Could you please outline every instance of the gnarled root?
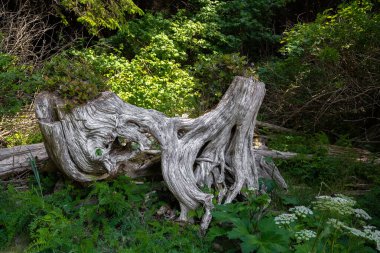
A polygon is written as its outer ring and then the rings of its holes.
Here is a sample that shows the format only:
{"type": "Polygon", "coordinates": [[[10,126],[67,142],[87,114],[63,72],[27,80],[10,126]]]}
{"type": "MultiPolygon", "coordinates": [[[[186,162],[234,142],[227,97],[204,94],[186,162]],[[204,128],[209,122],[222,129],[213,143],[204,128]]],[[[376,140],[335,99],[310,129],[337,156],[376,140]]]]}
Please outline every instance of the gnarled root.
{"type": "Polygon", "coordinates": [[[252,146],[253,135],[257,114],[265,94],[265,85],[250,78],[236,77],[216,108],[202,116],[194,119],[170,118],[159,112],[137,107],[124,102],[112,92],[105,92],[98,98],[69,112],[65,112],[62,100],[51,94],[41,94],[36,101],[36,112],[45,141],[45,145],[50,157],[64,173],[78,181],[92,181],[128,171],[133,174],[146,167],[146,161],[157,161],[152,150],[159,143],[161,150],[161,165],[163,177],[168,187],[180,203],[181,211],[180,220],[187,221],[187,212],[203,206],[205,210],[200,229],[206,230],[211,220],[211,212],[213,208],[213,195],[202,191],[203,187],[214,188],[219,192],[218,203],[231,203],[244,186],[254,191],[259,188],[258,180],[260,176],[270,176],[270,166],[260,159],[256,158],[252,146]]]}

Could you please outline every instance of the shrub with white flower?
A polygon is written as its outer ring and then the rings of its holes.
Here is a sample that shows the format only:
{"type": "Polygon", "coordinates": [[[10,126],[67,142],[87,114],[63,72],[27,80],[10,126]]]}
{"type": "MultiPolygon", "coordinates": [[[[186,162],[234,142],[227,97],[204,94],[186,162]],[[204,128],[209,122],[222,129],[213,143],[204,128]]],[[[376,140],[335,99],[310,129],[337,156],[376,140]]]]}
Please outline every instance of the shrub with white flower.
{"type": "Polygon", "coordinates": [[[368,220],[372,219],[370,215],[365,211],[362,209],[354,209],[354,213],[357,218],[362,218],[360,219],[368,220]]]}
{"type": "Polygon", "coordinates": [[[344,228],[348,230],[346,231],[348,231],[353,235],[358,237],[367,238],[365,233],[362,231],[358,229],[346,226],[344,228]]]}
{"type": "Polygon", "coordinates": [[[274,218],[276,224],[280,226],[281,226],[292,223],[293,222],[297,220],[297,218],[295,214],[284,213],[284,214],[279,215],[274,218]]]}
{"type": "Polygon", "coordinates": [[[317,236],[316,232],[307,229],[303,229],[295,233],[295,237],[297,242],[300,243],[300,242],[309,241],[311,239],[316,237],[317,236]]]}
{"type": "Polygon", "coordinates": [[[336,229],[341,230],[343,230],[341,229],[347,226],[344,222],[343,222],[333,218],[329,218],[326,223],[329,225],[330,225],[336,229]]]}
{"type": "MultiPolygon", "coordinates": [[[[376,227],[367,225],[362,228],[360,226],[366,223],[371,217],[367,212],[362,209],[355,208],[356,203],[355,199],[339,194],[332,196],[318,196],[312,204],[312,209],[305,206],[296,206],[289,209],[289,213],[281,214],[274,218],[276,224],[280,227],[287,228],[293,235],[296,243],[292,246],[296,249],[301,246],[303,250],[310,250],[319,243],[322,248],[329,244],[333,251],[345,248],[349,248],[353,245],[367,245],[370,241],[376,244],[377,251],[380,251],[380,232],[376,227]],[[340,240],[348,236],[351,240],[340,240]],[[315,231],[321,231],[317,234],[315,231]]],[[[357,249],[353,249],[355,253],[357,249]]]]}
{"type": "Polygon", "coordinates": [[[344,216],[350,215],[354,213],[354,211],[353,207],[355,206],[356,202],[356,201],[346,196],[340,194],[333,197],[331,196],[320,196],[316,197],[317,200],[313,202],[314,208],[318,210],[334,212],[344,216]]]}
{"type": "Polygon", "coordinates": [[[313,211],[310,209],[304,206],[295,206],[294,208],[290,208],[289,211],[295,213],[296,215],[296,216],[305,218],[305,217],[309,215],[313,215],[313,211]]]}
{"type": "Polygon", "coordinates": [[[377,250],[380,251],[380,231],[375,229],[377,228],[376,227],[368,225],[363,227],[363,230],[367,238],[368,239],[375,242],[377,246],[377,250]]]}

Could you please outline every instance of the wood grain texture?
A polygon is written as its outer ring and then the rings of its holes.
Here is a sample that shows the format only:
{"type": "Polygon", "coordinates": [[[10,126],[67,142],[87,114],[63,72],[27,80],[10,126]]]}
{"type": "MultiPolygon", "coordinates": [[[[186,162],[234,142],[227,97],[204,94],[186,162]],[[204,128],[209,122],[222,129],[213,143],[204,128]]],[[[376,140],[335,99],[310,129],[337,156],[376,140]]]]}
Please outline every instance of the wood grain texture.
{"type": "Polygon", "coordinates": [[[157,111],[140,108],[124,102],[112,92],[105,92],[98,98],[69,112],[65,111],[63,101],[51,93],[41,93],[36,100],[36,113],[44,139],[47,153],[61,171],[75,180],[84,182],[102,179],[119,174],[137,174],[150,167],[149,164],[156,164],[160,152],[162,174],[167,186],[180,203],[181,211],[179,219],[187,221],[187,212],[202,206],[205,210],[201,225],[202,230],[206,230],[211,220],[211,211],[213,207],[213,195],[202,191],[202,187],[216,188],[219,192],[218,203],[231,203],[244,187],[256,192],[259,188],[259,177],[276,177],[283,187],[287,186],[279,172],[259,155],[254,152],[252,143],[257,114],[265,94],[265,85],[250,78],[236,77],[215,109],[195,119],[174,117],[170,118],[157,111]]]}

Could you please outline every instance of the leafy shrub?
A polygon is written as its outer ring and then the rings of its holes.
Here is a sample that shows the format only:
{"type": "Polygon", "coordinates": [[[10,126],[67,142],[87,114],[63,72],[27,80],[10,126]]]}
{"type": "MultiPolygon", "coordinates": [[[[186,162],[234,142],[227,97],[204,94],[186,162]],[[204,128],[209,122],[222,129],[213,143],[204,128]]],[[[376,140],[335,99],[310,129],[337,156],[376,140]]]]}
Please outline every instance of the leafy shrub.
{"type": "Polygon", "coordinates": [[[221,246],[225,252],[228,250],[232,252],[236,252],[237,244],[240,243],[240,248],[242,252],[286,252],[289,242],[289,234],[286,230],[276,227],[275,222],[270,217],[264,217],[265,212],[270,202],[270,199],[268,195],[262,195],[258,197],[251,193],[248,193],[247,203],[236,203],[217,206],[215,210],[213,211],[214,223],[208,234],[208,238],[221,246]]]}
{"type": "Polygon", "coordinates": [[[161,59],[157,58],[157,52],[151,52],[151,48],[148,47],[130,61],[122,57],[109,54],[104,54],[96,55],[94,51],[89,51],[80,53],[84,58],[89,60],[97,70],[109,79],[105,83],[118,95],[127,102],[139,106],[150,109],[155,109],[172,116],[186,112],[191,112],[196,105],[198,95],[195,89],[196,84],[194,78],[188,74],[185,70],[182,70],[180,64],[171,59],[161,59]]]}
{"type": "Polygon", "coordinates": [[[215,53],[211,55],[199,55],[197,60],[190,69],[193,76],[197,79],[199,84],[197,89],[198,89],[201,95],[199,105],[198,105],[200,112],[205,111],[215,105],[226,91],[235,76],[248,76],[251,74],[246,57],[240,55],[236,53],[232,54],[227,54],[215,53]]]}
{"type": "Polygon", "coordinates": [[[284,33],[282,52],[285,58],[270,62],[258,68],[259,77],[269,86],[267,99],[264,103],[265,112],[270,115],[272,119],[283,124],[287,123],[291,126],[309,130],[326,131],[336,134],[345,134],[349,133],[353,136],[360,136],[365,128],[376,133],[377,114],[380,110],[377,102],[379,88],[378,83],[380,66],[377,60],[379,51],[380,14],[372,10],[373,5],[368,1],[352,1],[351,3],[341,5],[336,12],[330,9],[320,14],[314,22],[297,24],[284,33]]]}
{"type": "MultiPolygon", "coordinates": [[[[190,16],[186,11],[181,11],[171,18],[166,20],[161,14],[147,14],[141,19],[131,21],[119,31],[117,35],[100,42],[99,46],[105,45],[114,46],[118,56],[112,57],[113,64],[119,67],[111,74],[105,74],[110,77],[109,82],[114,91],[124,99],[129,102],[143,107],[157,109],[170,115],[181,114],[185,112],[203,111],[214,105],[225,91],[234,75],[244,75],[247,59],[236,54],[225,54],[221,53],[228,44],[228,38],[220,32],[220,27],[209,17],[214,15],[215,9],[205,7],[190,16]],[[132,60],[128,61],[119,55],[124,55],[132,60]],[[203,96],[198,98],[200,92],[203,96]]],[[[109,55],[108,51],[100,50],[104,54],[109,55]]],[[[96,46],[95,51],[100,48],[96,46]]]]}
{"type": "Polygon", "coordinates": [[[275,14],[284,8],[287,1],[281,0],[264,0],[256,1],[252,0],[246,1],[225,1],[203,0],[195,0],[190,2],[198,12],[196,17],[203,22],[206,22],[219,29],[220,33],[224,34],[223,39],[228,46],[220,50],[225,53],[238,52],[243,54],[247,54],[252,58],[257,58],[269,52],[271,48],[278,43],[280,38],[273,30],[274,18],[275,14]]]}
{"type": "Polygon", "coordinates": [[[66,103],[69,109],[76,105],[84,103],[95,98],[103,91],[107,89],[104,77],[98,73],[96,71],[95,67],[91,65],[91,62],[70,52],[65,52],[52,58],[52,60],[46,63],[43,70],[44,78],[44,88],[53,92],[55,92],[65,100],[70,100],[70,103],[66,103]]]}
{"type": "MultiPolygon", "coordinates": [[[[44,194],[43,198],[32,190],[24,191],[18,191],[11,187],[0,191],[0,249],[4,249],[13,244],[18,236],[26,236],[29,241],[26,252],[176,252],[209,252],[209,247],[196,231],[200,229],[196,226],[181,226],[170,221],[161,220],[155,213],[161,204],[166,204],[160,200],[156,191],[162,187],[150,183],[136,184],[126,177],[120,177],[111,182],[97,182],[87,187],[76,186],[66,180],[61,189],[53,191],[54,185],[57,178],[53,179],[42,176],[41,181],[44,194]]],[[[167,196],[168,192],[161,193],[167,196]]]]}
{"type": "MultiPolygon", "coordinates": [[[[78,17],[78,21],[86,25],[90,33],[94,34],[98,34],[100,28],[107,28],[113,30],[118,28],[126,22],[126,13],[133,14],[138,14],[142,15],[143,11],[137,6],[136,6],[132,0],[121,0],[117,1],[113,0],[109,1],[99,0],[84,0],[80,1],[68,0],[64,0],[59,2],[59,4],[69,11],[73,11],[78,17]]],[[[61,12],[61,16],[66,24],[68,23],[66,19],[61,12]]]]}
{"type": "Polygon", "coordinates": [[[5,54],[0,53],[0,84],[1,82],[0,91],[1,94],[0,99],[0,115],[5,114],[13,114],[19,111],[25,105],[32,101],[34,92],[41,86],[41,76],[34,72],[31,66],[23,65],[18,65],[15,58],[11,55],[5,54]]]}

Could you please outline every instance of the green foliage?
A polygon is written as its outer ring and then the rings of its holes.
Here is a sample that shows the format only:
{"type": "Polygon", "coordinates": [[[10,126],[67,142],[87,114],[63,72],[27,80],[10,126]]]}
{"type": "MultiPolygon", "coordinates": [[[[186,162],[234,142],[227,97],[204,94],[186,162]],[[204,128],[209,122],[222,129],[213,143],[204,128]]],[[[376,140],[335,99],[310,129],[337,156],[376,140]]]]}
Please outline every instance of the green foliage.
{"type": "Polygon", "coordinates": [[[245,203],[241,202],[217,206],[213,212],[214,223],[208,234],[208,238],[216,243],[220,243],[224,250],[236,250],[236,243],[240,243],[241,252],[286,252],[289,241],[289,235],[286,230],[277,228],[272,218],[263,218],[266,209],[270,203],[270,199],[268,195],[255,196],[254,194],[247,192],[247,200],[245,203]]]}
{"type": "Polygon", "coordinates": [[[4,141],[6,145],[6,147],[11,147],[21,145],[25,145],[39,143],[43,141],[42,136],[42,135],[39,131],[35,131],[35,129],[30,130],[32,131],[17,131],[4,138],[4,141]]]}
{"type": "Polygon", "coordinates": [[[73,185],[69,182],[65,182],[60,190],[52,192],[57,178],[42,176],[41,180],[42,190],[45,195],[41,198],[34,190],[18,191],[11,187],[0,191],[0,249],[4,249],[13,244],[21,236],[26,236],[29,241],[26,252],[209,252],[209,247],[198,234],[199,226],[181,226],[172,222],[163,220],[156,216],[155,212],[162,203],[156,190],[161,188],[157,185],[149,183],[137,185],[126,177],[120,177],[110,182],[97,182],[85,188],[73,185]]]}
{"type": "Polygon", "coordinates": [[[252,73],[248,66],[248,62],[246,58],[236,53],[234,54],[227,54],[215,53],[211,55],[199,55],[197,60],[191,68],[192,75],[197,79],[199,84],[198,89],[201,94],[199,108],[201,112],[206,110],[217,104],[228,88],[234,76],[250,76],[252,73]]]}
{"type": "Polygon", "coordinates": [[[14,239],[18,235],[28,227],[28,225],[33,219],[35,215],[41,214],[44,206],[43,199],[37,195],[36,195],[34,191],[21,192],[17,192],[14,188],[10,186],[7,190],[3,189],[0,192],[1,197],[0,200],[0,243],[1,247],[5,247],[9,245],[14,239]]]}
{"type": "Polygon", "coordinates": [[[171,116],[191,111],[194,107],[198,95],[195,90],[195,84],[194,80],[186,71],[182,70],[179,64],[172,60],[161,60],[156,58],[154,54],[137,56],[116,75],[110,78],[109,82],[113,90],[123,99],[133,104],[146,108],[156,109],[165,113],[171,116]]]}
{"type": "Polygon", "coordinates": [[[283,134],[271,135],[268,145],[271,148],[276,150],[294,152],[302,154],[318,154],[322,155],[327,153],[327,149],[325,145],[329,145],[329,140],[325,133],[320,133],[315,135],[305,135],[287,134],[283,134]]]}
{"type": "MultiPolygon", "coordinates": [[[[109,1],[101,0],[82,0],[78,1],[72,0],[64,0],[59,2],[64,8],[75,13],[78,17],[78,21],[84,24],[88,28],[89,32],[95,35],[99,33],[99,29],[103,28],[107,28],[113,30],[117,29],[127,22],[126,13],[131,14],[138,14],[142,15],[143,11],[131,0],[118,0],[120,1],[113,0],[109,1]]],[[[68,23],[65,17],[62,15],[63,20],[66,24],[68,23]]]]}
{"type": "MultiPolygon", "coordinates": [[[[203,53],[211,54],[214,51],[221,51],[224,47],[229,47],[228,42],[228,38],[220,31],[220,27],[212,20],[203,18],[212,14],[212,10],[203,7],[199,12],[190,15],[185,11],[180,11],[171,18],[165,18],[160,14],[152,14],[148,13],[141,19],[131,21],[120,30],[117,35],[106,40],[125,51],[130,55],[134,55],[139,53],[142,48],[151,47],[147,51],[162,50],[165,52],[173,50],[178,50],[168,55],[173,56],[182,63],[192,64],[198,54],[203,53]]],[[[163,59],[159,56],[169,57],[164,54],[159,53],[158,58],[163,59]]]]}
{"type": "Polygon", "coordinates": [[[0,115],[5,114],[12,114],[18,112],[25,105],[32,101],[34,92],[36,91],[41,84],[41,76],[34,72],[31,66],[21,65],[17,64],[17,59],[10,55],[6,54],[0,53],[0,94],[1,92],[0,101],[0,115]]]}
{"type": "Polygon", "coordinates": [[[292,178],[299,183],[305,183],[310,186],[318,187],[322,182],[329,187],[337,190],[341,190],[348,184],[355,184],[358,180],[362,180],[366,182],[378,183],[380,178],[379,169],[379,165],[374,164],[369,162],[365,163],[357,160],[357,155],[353,154],[346,154],[348,155],[336,156],[336,157],[328,155],[315,155],[312,157],[299,156],[288,160],[276,160],[276,164],[283,173],[292,178]]]}
{"type": "Polygon", "coordinates": [[[233,203],[217,207],[213,214],[214,219],[213,224],[207,236],[219,250],[236,253],[239,242],[241,252],[297,252],[301,253],[312,252],[373,252],[380,247],[379,230],[371,225],[371,218],[364,210],[356,208],[356,201],[349,197],[339,194],[331,196],[319,196],[308,206],[296,206],[288,209],[286,213],[282,213],[274,217],[267,210],[270,200],[269,195],[249,196],[246,203],[233,203]]]}
{"type": "Polygon", "coordinates": [[[159,59],[154,52],[149,52],[149,47],[130,61],[124,58],[110,54],[104,54],[96,55],[94,51],[78,52],[85,59],[92,63],[97,69],[98,73],[102,73],[107,79],[106,84],[118,95],[125,101],[141,107],[158,110],[172,116],[192,111],[196,104],[198,95],[194,88],[196,84],[194,80],[186,71],[182,70],[180,64],[170,59],[159,59]]]}
{"type": "Polygon", "coordinates": [[[75,106],[86,102],[97,97],[101,91],[107,90],[107,85],[105,84],[105,80],[103,76],[96,72],[96,68],[88,61],[72,52],[68,52],[55,56],[47,63],[45,65],[43,69],[44,81],[44,88],[50,91],[55,92],[65,100],[70,101],[66,104],[69,110],[74,106],[75,106]]]}
{"type": "Polygon", "coordinates": [[[288,209],[289,212],[278,215],[274,219],[278,227],[287,229],[290,233],[292,239],[289,245],[293,252],[376,252],[375,248],[379,249],[380,243],[379,231],[374,227],[367,225],[371,218],[364,210],[355,208],[356,201],[351,198],[340,194],[332,196],[318,196],[312,203],[311,208],[303,206],[298,206],[288,209]]]}
{"type": "MultiPolygon", "coordinates": [[[[327,186],[330,193],[347,189],[347,185],[354,185],[358,182],[379,183],[380,173],[379,165],[370,161],[366,162],[360,161],[360,154],[355,153],[355,149],[349,149],[342,147],[328,146],[329,140],[325,133],[319,133],[314,135],[306,135],[284,134],[270,135],[268,143],[269,148],[276,150],[299,153],[299,155],[291,159],[284,160],[276,159],[275,163],[283,174],[291,181],[291,184],[305,184],[309,187],[318,188],[322,185],[327,186]],[[333,147],[342,152],[334,155],[328,152],[333,147]]],[[[336,144],[344,144],[344,146],[349,146],[343,135],[336,144]]]]}
{"type": "Polygon", "coordinates": [[[221,28],[222,33],[232,37],[235,44],[234,48],[240,48],[245,52],[250,53],[253,57],[257,57],[257,54],[263,53],[270,47],[276,44],[279,40],[280,36],[275,34],[273,30],[273,20],[274,14],[283,8],[287,1],[285,0],[252,0],[244,1],[235,0],[231,1],[220,1],[220,5],[218,11],[218,24],[221,28]]]}
{"type": "Polygon", "coordinates": [[[204,7],[188,18],[186,11],[180,11],[170,19],[166,19],[160,14],[147,14],[141,19],[131,21],[120,30],[118,34],[108,39],[103,40],[95,50],[105,45],[114,46],[118,56],[112,55],[101,50],[103,56],[95,56],[90,50],[91,58],[98,62],[104,62],[103,66],[111,66],[111,71],[105,74],[109,79],[109,83],[113,90],[126,101],[142,107],[157,109],[169,115],[181,114],[185,112],[203,111],[216,103],[220,98],[235,75],[244,75],[247,59],[236,54],[222,54],[222,48],[228,47],[228,38],[220,32],[219,26],[208,17],[213,15],[214,10],[204,7]],[[125,55],[130,61],[120,56],[125,55]],[[107,58],[106,62],[99,58],[107,58]]]}
{"type": "Polygon", "coordinates": [[[351,137],[360,135],[362,130],[376,123],[374,111],[379,111],[377,100],[380,63],[375,59],[379,58],[380,14],[372,9],[373,5],[370,1],[357,1],[341,5],[336,12],[329,9],[320,14],[314,22],[297,24],[285,32],[282,40],[283,46],[280,51],[284,54],[284,59],[280,59],[264,64],[257,69],[260,77],[269,87],[269,102],[264,108],[267,113],[276,112],[276,118],[290,123],[292,126],[331,132],[336,135],[349,133],[351,137]]]}
{"type": "Polygon", "coordinates": [[[239,52],[248,54],[255,59],[260,54],[262,54],[278,42],[280,37],[273,32],[274,14],[283,9],[287,1],[283,0],[271,0],[227,1],[201,0],[190,1],[196,7],[200,10],[197,17],[204,22],[207,22],[218,28],[220,32],[224,35],[224,39],[228,46],[221,51],[226,52],[239,52]]]}
{"type": "MultiPolygon", "coordinates": [[[[117,34],[108,38],[100,40],[93,49],[71,52],[77,57],[73,59],[73,55],[60,57],[48,66],[54,66],[49,72],[52,77],[47,79],[49,83],[53,83],[53,88],[59,87],[59,93],[65,98],[73,100],[75,105],[96,97],[97,92],[94,86],[100,74],[107,78],[106,84],[125,101],[142,107],[156,109],[172,116],[185,113],[196,114],[208,109],[218,101],[235,75],[251,75],[250,71],[244,70],[248,64],[247,59],[236,53],[226,54],[226,52],[238,51],[240,38],[226,33],[236,29],[229,26],[225,20],[227,13],[234,15],[236,8],[240,8],[244,13],[235,19],[241,21],[238,26],[250,27],[254,34],[242,40],[253,41],[253,37],[263,42],[269,38],[271,33],[266,27],[270,18],[267,10],[279,7],[281,1],[263,1],[259,3],[252,1],[244,5],[235,6],[236,2],[201,1],[193,4],[197,9],[180,10],[170,18],[166,18],[160,13],[154,14],[148,13],[141,18],[132,20],[128,22],[109,22],[109,27],[99,21],[97,25],[110,28],[118,28],[117,34]],[[95,71],[96,74],[88,76],[95,71]],[[254,11],[255,15],[250,14],[254,11]]],[[[88,15],[110,5],[114,6],[114,2],[105,3],[98,1],[89,6],[87,1],[76,3],[68,1],[62,4],[81,15],[82,8],[86,7],[88,15]]],[[[96,15],[101,19],[110,14],[105,11],[100,11],[101,15],[96,15]]],[[[96,28],[94,21],[86,21],[91,27],[96,28]]]]}
{"type": "Polygon", "coordinates": [[[368,192],[366,193],[362,197],[358,199],[358,203],[360,207],[365,208],[367,209],[369,213],[372,217],[372,224],[378,227],[380,227],[380,202],[377,200],[380,199],[380,186],[378,185],[374,187],[368,192]]]}

